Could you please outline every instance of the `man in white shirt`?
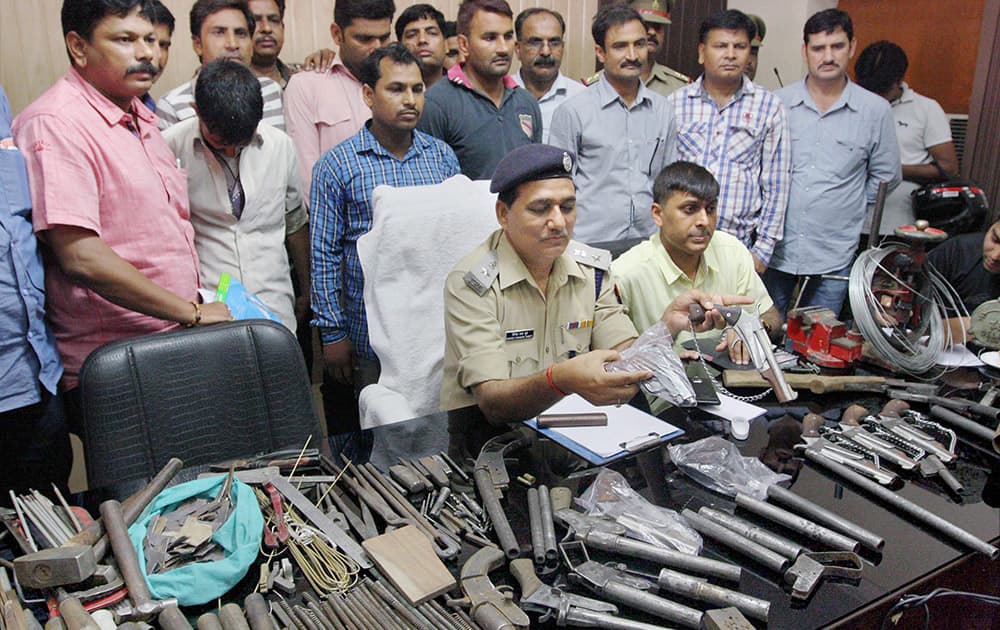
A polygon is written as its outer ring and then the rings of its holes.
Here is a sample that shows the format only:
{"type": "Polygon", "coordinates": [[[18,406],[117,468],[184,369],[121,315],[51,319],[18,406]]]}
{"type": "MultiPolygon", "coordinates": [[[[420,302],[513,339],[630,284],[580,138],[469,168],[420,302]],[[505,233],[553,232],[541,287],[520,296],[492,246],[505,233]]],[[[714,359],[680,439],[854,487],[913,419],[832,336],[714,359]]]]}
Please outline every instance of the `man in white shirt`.
{"type": "Polygon", "coordinates": [[[524,10],[517,16],[514,24],[516,37],[515,50],[521,66],[514,79],[519,86],[529,91],[538,101],[543,120],[542,143],[548,143],[549,130],[554,112],[565,100],[587,89],[580,81],[574,81],[559,71],[565,44],[565,21],[560,14],[551,10],[537,7],[524,10]]]}
{"type": "Polygon", "coordinates": [[[216,290],[222,273],[229,273],[274,312],[291,331],[296,331],[297,319],[307,315],[309,276],[309,241],[308,218],[303,205],[294,146],[288,135],[261,122],[263,102],[256,77],[248,67],[222,58],[203,66],[194,94],[198,116],[176,124],[165,131],[163,136],[187,174],[188,192],[203,289],[216,290]],[[288,256],[291,255],[302,291],[301,304],[294,300],[288,256]]]}

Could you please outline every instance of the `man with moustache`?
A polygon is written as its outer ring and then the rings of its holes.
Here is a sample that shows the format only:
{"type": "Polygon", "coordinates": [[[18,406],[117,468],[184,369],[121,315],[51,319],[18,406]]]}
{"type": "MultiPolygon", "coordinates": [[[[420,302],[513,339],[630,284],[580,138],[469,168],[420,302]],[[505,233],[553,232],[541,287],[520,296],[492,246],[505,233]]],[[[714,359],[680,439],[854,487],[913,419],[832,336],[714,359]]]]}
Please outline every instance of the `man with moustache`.
{"type": "Polygon", "coordinates": [[[279,57],[284,41],[284,26],[285,0],[248,0],[248,7],[254,18],[255,27],[252,46],[251,69],[257,77],[265,77],[277,83],[284,89],[295,69],[284,63],[279,57]]]}
{"type": "Polygon", "coordinates": [[[692,84],[671,94],[667,99],[678,121],[678,153],[680,158],[702,165],[712,172],[722,187],[718,202],[718,220],[720,229],[737,237],[751,250],[758,273],[764,273],[776,243],[781,238],[790,184],[791,142],[785,110],[780,99],[743,76],[756,26],[747,15],[737,10],[714,12],[700,27],[698,55],[705,72],[692,84]]]}
{"type": "Polygon", "coordinates": [[[415,4],[402,12],[396,21],[395,30],[397,40],[403,43],[420,61],[425,88],[428,89],[444,76],[444,65],[446,53],[445,26],[444,14],[428,4],[415,4]]]}
{"type": "Polygon", "coordinates": [[[665,98],[647,88],[640,80],[641,69],[647,55],[646,32],[640,16],[634,9],[621,5],[607,5],[594,16],[592,27],[596,55],[606,68],[600,80],[559,107],[553,116],[550,143],[577,155],[573,170],[573,178],[578,190],[576,238],[584,243],[647,237],[656,230],[650,212],[653,182],[658,172],[673,159],[676,136],[674,115],[665,98]]]}
{"type": "Polygon", "coordinates": [[[847,75],[848,64],[856,49],[852,20],[846,12],[831,8],[810,16],[804,27],[803,57],[808,67],[807,77],[776,92],[787,108],[792,146],[792,179],[782,238],[775,247],[764,281],[781,315],[785,315],[798,281],[809,278],[798,303],[802,306],[824,306],[839,315],[849,284],[838,277],[848,277],[869,204],[874,202],[880,182],[886,182],[890,190],[901,181],[901,161],[892,113],[888,101],[856,85],[847,75]]]}
{"type": "Polygon", "coordinates": [[[427,92],[425,112],[419,124],[419,129],[446,142],[456,152],[464,174],[471,179],[485,179],[491,177],[496,166],[507,153],[521,145],[541,141],[543,124],[538,102],[508,75],[514,46],[513,13],[506,0],[464,0],[459,9],[457,23],[459,47],[466,60],[463,64],[452,67],[446,81],[441,81],[427,92]]]}
{"type": "Polygon", "coordinates": [[[516,52],[521,64],[520,71],[513,77],[519,86],[529,91],[538,101],[543,120],[542,142],[547,144],[553,112],[567,99],[583,91],[585,87],[580,83],[570,79],[559,71],[564,50],[565,21],[558,12],[542,8],[530,8],[520,13],[515,20],[516,52]]]}
{"type": "MultiPolygon", "coordinates": [[[[670,23],[671,0],[630,0],[628,5],[639,13],[646,29],[648,53],[642,69],[641,79],[648,88],[662,96],[666,96],[690,83],[691,78],[656,61],[656,56],[666,39],[666,28],[670,23]]],[[[603,70],[583,81],[587,86],[595,84],[599,79],[603,70]]]]}
{"type": "MultiPolygon", "coordinates": [[[[377,382],[380,370],[378,359],[370,345],[363,298],[363,275],[357,251],[357,240],[372,228],[372,192],[378,184],[399,187],[437,184],[459,173],[459,163],[454,153],[445,143],[415,129],[425,102],[420,63],[402,43],[396,42],[375,51],[360,64],[359,77],[363,83],[363,97],[373,116],[357,133],[326,153],[315,165],[312,181],[311,238],[313,325],[319,328],[327,371],[340,383],[353,383],[357,393],[366,385],[377,382]]],[[[338,427],[349,432],[333,440],[337,449],[354,448],[366,459],[371,437],[363,437],[358,426],[338,427]]]]}
{"type": "Polygon", "coordinates": [[[71,64],[69,72],[18,116],[13,129],[16,144],[23,149],[29,176],[34,228],[47,253],[45,275],[47,312],[65,368],[62,383],[71,420],[79,420],[77,379],[81,365],[93,349],[112,341],[175,328],[209,324],[233,319],[224,303],[201,304],[198,295],[198,262],[189,215],[185,176],[155,125],[155,116],[138,100],[150,87],[156,72],[156,41],[149,0],[64,0],[61,12],[62,27],[71,64]]]}
{"type": "Polygon", "coordinates": [[[285,91],[285,104],[289,133],[296,147],[304,191],[310,191],[313,168],[320,156],[356,133],[371,113],[362,96],[362,84],[358,78],[362,61],[374,50],[388,43],[391,36],[391,24],[395,9],[393,0],[336,0],[330,32],[338,51],[332,66],[324,72],[302,72],[293,76],[285,91]]]}
{"type": "MultiPolygon", "coordinates": [[[[157,62],[157,73],[153,80],[154,84],[162,76],[169,59],[169,55],[175,24],[175,18],[168,8],[158,0],[152,0],[152,10],[150,19],[153,24],[159,54],[157,62]]],[[[152,112],[156,113],[156,102],[148,92],[140,98],[143,103],[152,112]]]]}
{"type": "MultiPolygon", "coordinates": [[[[615,294],[615,280],[608,272],[610,253],[571,240],[575,224],[577,195],[571,178],[573,157],[566,151],[549,145],[533,144],[515,149],[500,162],[491,181],[491,191],[497,193],[496,214],[500,228],[456,265],[445,282],[445,351],[440,405],[444,411],[477,403],[491,424],[520,421],[537,415],[567,395],[576,393],[595,405],[620,404],[634,398],[640,382],[653,376],[650,372],[611,373],[603,365],[619,358],[618,352],[628,347],[638,335],[615,294]]],[[[696,301],[711,312],[714,303],[743,305],[751,300],[732,296],[713,296],[694,291],[681,295],[664,308],[661,317],[673,336],[690,326],[688,307],[696,301]]],[[[714,311],[698,329],[705,330],[723,323],[714,311]]]]}
{"type": "MultiPolygon", "coordinates": [[[[246,0],[197,0],[192,7],[189,15],[193,49],[203,65],[219,58],[229,58],[249,67],[252,53],[252,35],[256,26],[246,0]]],[[[197,77],[175,88],[162,97],[157,104],[157,114],[161,131],[178,122],[197,116],[194,107],[194,86],[197,77]]],[[[284,131],[285,123],[282,102],[281,86],[267,77],[258,77],[264,102],[264,123],[284,131]]]]}

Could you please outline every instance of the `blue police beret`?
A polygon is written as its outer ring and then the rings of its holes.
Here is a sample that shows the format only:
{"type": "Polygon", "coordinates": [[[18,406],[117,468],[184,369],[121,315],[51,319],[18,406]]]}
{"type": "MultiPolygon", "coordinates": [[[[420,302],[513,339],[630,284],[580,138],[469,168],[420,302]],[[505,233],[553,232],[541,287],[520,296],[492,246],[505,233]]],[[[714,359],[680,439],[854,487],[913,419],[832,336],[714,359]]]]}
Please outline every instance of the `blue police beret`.
{"type": "Polygon", "coordinates": [[[575,157],[570,152],[550,145],[535,143],[519,147],[506,155],[497,166],[493,175],[490,188],[491,193],[503,193],[513,189],[521,183],[545,179],[570,178],[575,157]]]}

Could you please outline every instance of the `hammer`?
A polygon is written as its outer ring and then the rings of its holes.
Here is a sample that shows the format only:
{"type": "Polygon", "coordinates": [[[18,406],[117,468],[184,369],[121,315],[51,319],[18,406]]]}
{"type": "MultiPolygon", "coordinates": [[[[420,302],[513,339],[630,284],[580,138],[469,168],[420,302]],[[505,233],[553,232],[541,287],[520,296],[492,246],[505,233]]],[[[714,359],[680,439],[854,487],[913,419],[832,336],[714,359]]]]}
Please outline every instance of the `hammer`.
{"type": "MultiPolygon", "coordinates": [[[[14,560],[15,574],[22,585],[38,589],[46,589],[81,582],[95,573],[97,564],[107,552],[107,537],[103,535],[103,527],[100,521],[94,521],[62,546],[24,555],[14,560]]],[[[124,505],[124,519],[127,524],[134,522],[154,497],[160,493],[183,466],[181,459],[171,458],[160,472],[141,490],[127,499],[124,505]]]]}
{"type": "Polygon", "coordinates": [[[120,503],[114,499],[101,503],[100,510],[113,553],[127,587],[137,615],[141,619],[151,619],[158,616],[157,625],[165,630],[192,630],[191,626],[178,607],[176,599],[153,600],[145,578],[140,568],[136,551],[129,538],[120,503]]]}

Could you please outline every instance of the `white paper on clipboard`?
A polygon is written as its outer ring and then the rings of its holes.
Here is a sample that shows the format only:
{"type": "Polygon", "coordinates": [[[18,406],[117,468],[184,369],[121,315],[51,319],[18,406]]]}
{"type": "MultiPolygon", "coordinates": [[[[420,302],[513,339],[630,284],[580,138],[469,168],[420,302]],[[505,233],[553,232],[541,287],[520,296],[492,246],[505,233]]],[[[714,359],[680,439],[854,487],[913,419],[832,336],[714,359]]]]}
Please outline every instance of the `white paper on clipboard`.
{"type": "Polygon", "coordinates": [[[607,426],[587,427],[567,427],[547,429],[559,434],[602,457],[607,458],[626,450],[629,446],[653,439],[658,440],[664,436],[679,431],[679,428],[656,417],[629,405],[615,406],[595,406],[575,393],[562,399],[543,413],[583,413],[602,412],[607,414],[608,422],[607,426]]]}

